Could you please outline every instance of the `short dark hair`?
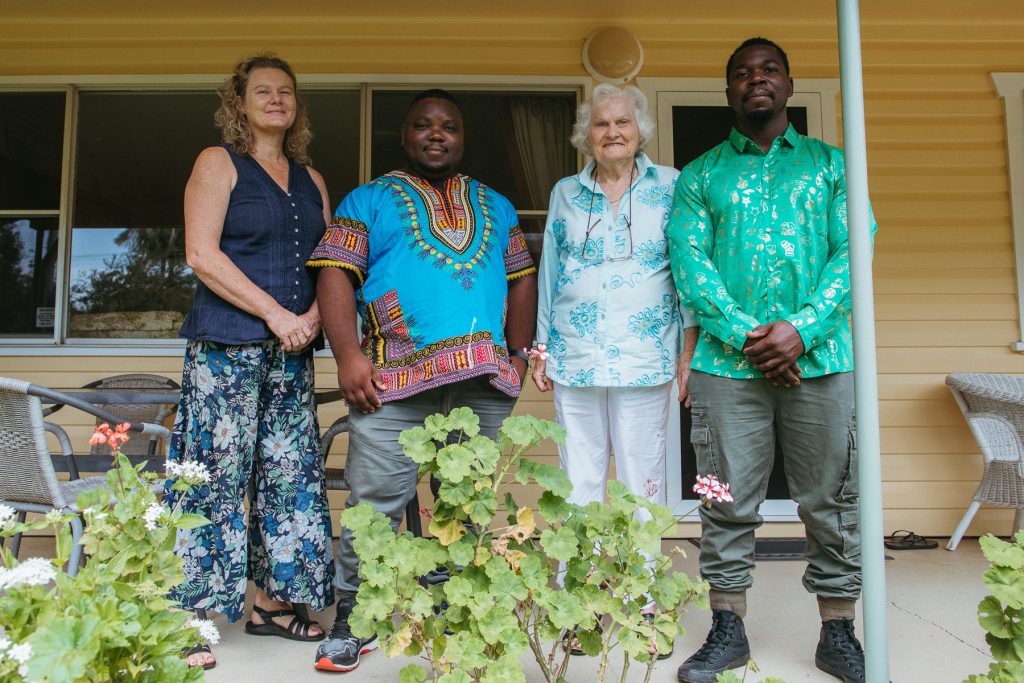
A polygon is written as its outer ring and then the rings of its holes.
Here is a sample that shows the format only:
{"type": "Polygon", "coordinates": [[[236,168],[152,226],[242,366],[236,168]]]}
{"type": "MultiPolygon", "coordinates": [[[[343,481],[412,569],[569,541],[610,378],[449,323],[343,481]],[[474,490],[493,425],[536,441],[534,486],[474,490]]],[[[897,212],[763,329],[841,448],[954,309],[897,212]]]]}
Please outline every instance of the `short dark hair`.
{"type": "Polygon", "coordinates": [[[407,113],[420,101],[428,99],[440,99],[450,102],[458,109],[461,114],[462,111],[461,106],[454,96],[449,92],[442,89],[435,88],[423,91],[413,97],[407,109],[407,113]]]}
{"type": "Polygon", "coordinates": [[[753,37],[746,40],[737,47],[730,56],[726,68],[726,79],[729,79],[733,65],[734,60],[738,53],[751,46],[758,45],[766,46],[774,48],[779,54],[787,75],[790,75],[790,68],[787,54],[778,44],[764,37],[753,37]]]}

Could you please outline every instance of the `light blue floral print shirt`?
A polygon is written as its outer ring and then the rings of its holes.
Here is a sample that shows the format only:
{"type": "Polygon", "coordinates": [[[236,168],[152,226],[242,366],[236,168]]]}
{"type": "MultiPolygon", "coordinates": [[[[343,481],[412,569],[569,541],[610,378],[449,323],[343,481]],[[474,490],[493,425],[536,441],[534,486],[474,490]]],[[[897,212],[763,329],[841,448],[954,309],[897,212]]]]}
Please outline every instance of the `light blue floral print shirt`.
{"type": "MultiPolygon", "coordinates": [[[[539,272],[537,341],[548,345],[547,376],[556,383],[576,387],[655,386],[674,380],[681,340],[679,308],[671,274],[665,232],[678,170],[653,164],[645,154],[637,157],[637,178],[619,202],[619,213],[614,217],[607,198],[593,177],[595,162],[590,161],[580,174],[561,179],[552,190],[539,272]],[[588,238],[588,212],[591,228],[588,238]]],[[[695,325],[687,313],[687,327],[695,325]]]]}
{"type": "MultiPolygon", "coordinates": [[[[668,234],[675,279],[683,305],[696,315],[702,329],[691,368],[716,375],[744,379],[764,377],[741,352],[748,332],[761,324],[784,320],[790,322],[801,336],[806,351],[796,362],[806,378],[853,370],[845,171],[842,151],[817,139],[803,136],[790,125],[784,134],[776,138],[767,153],[733,128],[729,139],[687,165],[678,179],[668,234]]],[[[872,236],[878,227],[870,216],[872,236]]]]}

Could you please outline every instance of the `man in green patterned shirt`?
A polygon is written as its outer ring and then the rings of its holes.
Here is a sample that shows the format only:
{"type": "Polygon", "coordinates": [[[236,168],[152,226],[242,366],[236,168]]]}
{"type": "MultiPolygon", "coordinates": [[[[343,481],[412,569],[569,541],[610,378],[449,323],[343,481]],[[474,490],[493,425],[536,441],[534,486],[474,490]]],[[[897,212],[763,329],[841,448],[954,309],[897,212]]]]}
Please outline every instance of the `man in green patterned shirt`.
{"type": "Polygon", "coordinates": [[[805,588],[817,596],[822,625],[815,665],[845,681],[864,681],[863,651],[852,630],[861,583],[857,483],[844,162],[841,150],[800,134],[788,123],[786,104],[794,89],[785,52],[770,40],[754,38],[744,42],[728,60],[726,95],[736,121],[729,139],[689,164],[678,179],[668,230],[673,274],[680,299],[700,323],[701,331],[688,384],[692,402],[692,440],[700,472],[729,483],[735,504],[702,508],[701,574],[711,584],[712,627],[705,644],[678,669],[678,680],[690,683],[714,682],[717,673],[744,665],[751,656],[742,621],[746,613],[746,590],[752,583],[755,529],[764,521],[757,511],[765,497],[777,439],[781,447],[790,493],[797,502],[807,537],[805,588]]]}

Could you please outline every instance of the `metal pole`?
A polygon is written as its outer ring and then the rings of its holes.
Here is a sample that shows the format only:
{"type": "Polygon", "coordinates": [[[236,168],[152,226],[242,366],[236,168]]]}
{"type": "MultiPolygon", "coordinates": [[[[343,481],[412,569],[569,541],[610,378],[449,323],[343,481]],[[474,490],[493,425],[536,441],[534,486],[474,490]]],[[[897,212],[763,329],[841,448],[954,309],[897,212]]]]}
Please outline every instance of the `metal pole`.
{"type": "Polygon", "coordinates": [[[854,348],[862,553],[864,633],[867,683],[889,682],[886,589],[885,583],[883,512],[881,481],[877,377],[868,193],[859,10],[857,0],[837,0],[843,123],[843,141],[845,154],[854,348]]]}

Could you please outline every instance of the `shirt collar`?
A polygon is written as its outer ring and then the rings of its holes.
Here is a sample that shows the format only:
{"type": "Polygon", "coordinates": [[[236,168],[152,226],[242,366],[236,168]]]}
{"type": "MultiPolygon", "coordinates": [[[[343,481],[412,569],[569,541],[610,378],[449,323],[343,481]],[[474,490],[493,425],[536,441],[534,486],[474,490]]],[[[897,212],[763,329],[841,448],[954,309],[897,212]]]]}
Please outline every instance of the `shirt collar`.
{"type": "MultiPolygon", "coordinates": [[[[736,150],[738,152],[742,153],[746,151],[748,145],[756,149],[760,149],[754,142],[742,134],[733,126],[729,136],[729,140],[736,150]]],[[[788,144],[791,148],[796,148],[799,142],[800,135],[790,123],[782,136],[783,144],[788,144]]]]}
{"type": "MultiPolygon", "coordinates": [[[[593,176],[593,172],[597,162],[592,158],[585,166],[583,170],[576,176],[580,184],[592,192],[604,194],[593,176]]],[[[645,153],[641,152],[635,157],[635,161],[637,168],[637,176],[634,185],[639,183],[647,174],[656,174],[657,170],[654,164],[645,153]]]]}

